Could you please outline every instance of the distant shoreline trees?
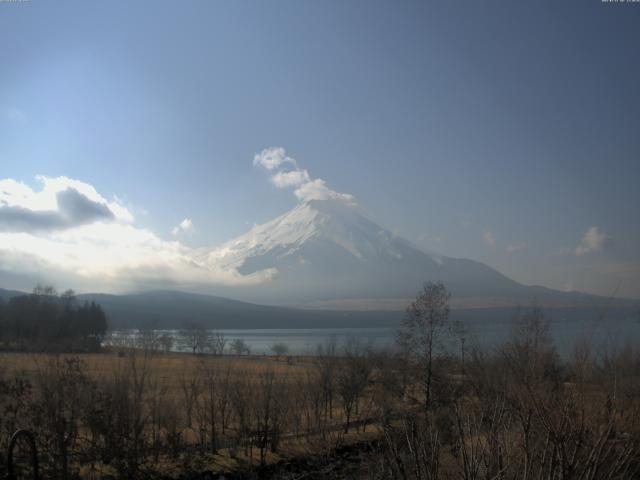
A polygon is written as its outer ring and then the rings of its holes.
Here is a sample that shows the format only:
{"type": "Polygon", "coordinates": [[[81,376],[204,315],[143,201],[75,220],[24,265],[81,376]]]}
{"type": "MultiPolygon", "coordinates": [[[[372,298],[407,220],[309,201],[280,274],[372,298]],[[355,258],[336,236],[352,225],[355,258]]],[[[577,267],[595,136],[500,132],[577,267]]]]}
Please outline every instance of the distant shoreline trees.
{"type": "Polygon", "coordinates": [[[33,293],[14,297],[5,304],[0,306],[0,345],[6,350],[53,351],[98,351],[108,328],[107,318],[101,306],[94,302],[79,304],[73,290],[67,290],[60,294],[52,287],[39,285],[34,288],[33,293]]]}
{"type": "Polygon", "coordinates": [[[207,353],[216,356],[223,355],[227,344],[228,340],[222,332],[216,332],[206,329],[202,324],[195,322],[187,322],[184,329],[179,332],[179,344],[182,350],[189,351],[194,355],[202,355],[207,353]]]}

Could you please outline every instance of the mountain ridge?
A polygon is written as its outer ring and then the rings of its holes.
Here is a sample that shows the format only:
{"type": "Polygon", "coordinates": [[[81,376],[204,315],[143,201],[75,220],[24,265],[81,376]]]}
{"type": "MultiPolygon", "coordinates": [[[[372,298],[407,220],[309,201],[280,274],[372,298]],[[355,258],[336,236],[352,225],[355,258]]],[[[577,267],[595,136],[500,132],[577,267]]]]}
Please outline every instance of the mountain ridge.
{"type": "Polygon", "coordinates": [[[233,288],[217,287],[215,293],[257,303],[277,305],[290,305],[305,308],[310,305],[330,305],[332,301],[339,304],[351,299],[361,306],[368,299],[390,298],[403,301],[414,296],[424,281],[443,281],[455,300],[472,307],[495,305],[514,306],[531,302],[535,298],[543,305],[558,306],[578,304],[587,305],[599,297],[573,292],[563,292],[540,286],[527,286],[513,280],[484,263],[469,259],[450,257],[423,249],[374,222],[353,206],[337,200],[312,200],[300,203],[285,213],[215,248],[201,250],[199,261],[212,268],[233,269],[242,275],[266,274],[270,279],[262,284],[233,288]]]}
{"type": "MultiPolygon", "coordinates": [[[[167,329],[181,329],[193,323],[211,329],[297,329],[379,327],[396,328],[404,316],[404,308],[391,310],[329,310],[313,309],[309,310],[253,304],[228,298],[170,290],[155,290],[123,295],[90,293],[76,295],[79,302],[94,301],[102,306],[108,318],[110,329],[144,328],[167,329]]],[[[509,322],[515,317],[519,309],[511,306],[486,308],[452,308],[452,319],[470,322],[487,321],[509,322]]],[[[602,312],[592,306],[583,307],[545,308],[545,312],[551,319],[594,319],[602,316],[602,312]]],[[[607,318],[614,319],[635,317],[639,302],[624,304],[613,304],[606,312],[607,318]]],[[[13,296],[27,293],[0,288],[0,297],[6,301],[13,296]]],[[[531,305],[522,304],[523,309],[531,305]]]]}

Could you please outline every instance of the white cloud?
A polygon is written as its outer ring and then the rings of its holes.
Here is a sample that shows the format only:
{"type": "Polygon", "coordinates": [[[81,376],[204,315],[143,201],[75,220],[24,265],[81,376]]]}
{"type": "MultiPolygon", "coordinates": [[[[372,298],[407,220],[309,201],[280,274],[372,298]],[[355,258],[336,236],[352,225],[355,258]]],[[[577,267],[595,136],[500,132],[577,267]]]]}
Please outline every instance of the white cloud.
{"type": "Polygon", "coordinates": [[[254,166],[260,165],[269,171],[278,170],[270,176],[270,181],[278,188],[296,187],[294,193],[298,199],[304,202],[311,200],[327,200],[331,199],[340,201],[351,205],[355,204],[355,200],[353,196],[349,194],[341,193],[331,190],[323,179],[312,179],[307,170],[298,167],[296,160],[287,156],[284,148],[280,147],[266,148],[260,153],[255,155],[253,162],[254,166]],[[293,168],[286,170],[281,169],[286,164],[291,164],[293,168]]]}
{"type": "Polygon", "coordinates": [[[71,282],[85,289],[87,284],[103,290],[121,289],[161,282],[176,284],[215,284],[236,285],[257,283],[269,279],[273,272],[260,272],[253,276],[244,277],[233,270],[219,270],[198,261],[192,250],[178,242],[164,241],[150,231],[129,225],[113,223],[94,223],[73,229],[44,236],[25,233],[0,233],[0,271],[47,277],[58,283],[60,278],[69,278],[71,282]]]}
{"type": "Polygon", "coordinates": [[[491,247],[494,247],[496,243],[496,239],[494,234],[493,233],[493,232],[486,228],[483,234],[483,239],[486,244],[491,247]]]}
{"type": "MultiPolygon", "coordinates": [[[[0,180],[0,279],[18,276],[40,279],[82,290],[119,291],[163,285],[201,286],[214,285],[245,285],[268,281],[276,272],[272,270],[264,270],[245,277],[233,269],[225,269],[202,260],[198,251],[190,248],[177,241],[166,241],[148,230],[135,226],[133,215],[116,199],[110,203],[89,184],[65,177],[37,177],[42,186],[38,191],[13,179],[0,180]]],[[[193,222],[186,217],[178,226],[181,232],[193,231],[193,222]]]]}
{"type": "Polygon", "coordinates": [[[258,154],[254,155],[254,159],[253,162],[254,166],[260,165],[270,171],[275,169],[286,163],[293,164],[297,169],[297,165],[295,160],[287,156],[284,148],[280,147],[272,147],[264,149],[258,154]]]}
{"type": "Polygon", "coordinates": [[[171,230],[172,236],[177,236],[182,233],[188,234],[192,234],[194,231],[194,226],[192,220],[189,218],[185,218],[177,225],[171,230]]]}
{"type": "Polygon", "coordinates": [[[510,245],[506,247],[507,254],[508,253],[514,253],[519,252],[526,249],[528,244],[524,243],[520,243],[518,244],[510,245]]]}
{"type": "Polygon", "coordinates": [[[353,196],[349,194],[341,193],[334,191],[329,188],[324,180],[320,179],[315,179],[303,184],[294,191],[297,198],[303,201],[316,200],[327,200],[332,199],[342,201],[348,204],[353,204],[355,200],[353,196]]]}
{"type": "Polygon", "coordinates": [[[62,230],[97,221],[133,222],[133,216],[125,206],[116,198],[110,202],[103,197],[90,184],[65,177],[55,177],[37,176],[36,179],[42,188],[35,190],[21,182],[11,179],[0,179],[0,231],[39,231],[62,230]]]}
{"type": "Polygon", "coordinates": [[[278,172],[270,178],[271,182],[278,188],[284,188],[292,186],[298,186],[305,183],[310,181],[310,177],[307,170],[302,169],[300,170],[294,170],[286,172],[278,172]]]}
{"type": "Polygon", "coordinates": [[[612,240],[611,237],[597,227],[595,226],[591,226],[584,235],[579,245],[574,250],[575,255],[580,256],[601,251],[610,245],[612,240]]]}

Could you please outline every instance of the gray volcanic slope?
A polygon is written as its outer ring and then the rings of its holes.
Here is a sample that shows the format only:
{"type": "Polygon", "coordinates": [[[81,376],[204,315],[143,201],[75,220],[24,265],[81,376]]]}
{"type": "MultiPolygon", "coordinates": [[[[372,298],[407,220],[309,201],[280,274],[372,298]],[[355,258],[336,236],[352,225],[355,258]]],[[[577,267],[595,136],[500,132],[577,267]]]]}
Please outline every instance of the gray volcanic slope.
{"type": "Polygon", "coordinates": [[[455,299],[469,299],[468,306],[513,305],[530,302],[535,298],[542,304],[559,306],[592,304],[594,297],[575,292],[567,293],[540,287],[526,286],[510,279],[487,265],[472,260],[453,258],[425,251],[376,224],[361,214],[355,207],[333,200],[313,200],[299,205],[283,215],[267,223],[255,227],[245,234],[215,249],[202,251],[201,262],[223,269],[234,269],[244,275],[272,272],[272,281],[253,286],[218,288],[212,293],[260,303],[301,305],[343,299],[406,299],[414,297],[424,281],[443,281],[455,299]]]}

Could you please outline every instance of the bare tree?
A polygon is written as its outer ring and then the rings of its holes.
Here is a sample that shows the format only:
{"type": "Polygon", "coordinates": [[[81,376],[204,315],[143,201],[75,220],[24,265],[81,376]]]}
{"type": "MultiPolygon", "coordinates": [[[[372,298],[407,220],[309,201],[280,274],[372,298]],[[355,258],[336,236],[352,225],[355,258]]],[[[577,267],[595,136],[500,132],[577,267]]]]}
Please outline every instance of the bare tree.
{"type": "Polygon", "coordinates": [[[185,416],[185,428],[193,430],[194,426],[193,421],[194,412],[198,403],[202,388],[201,370],[197,368],[195,372],[183,373],[180,381],[180,385],[183,399],[182,406],[185,416]]]}
{"type": "Polygon", "coordinates": [[[202,390],[201,401],[199,404],[199,416],[202,418],[201,423],[209,439],[210,451],[215,454],[218,448],[218,410],[217,408],[219,396],[225,392],[220,392],[223,382],[217,365],[211,362],[206,362],[201,365],[202,373],[202,390]]]}
{"type": "Polygon", "coordinates": [[[47,285],[42,285],[38,283],[34,288],[33,291],[33,295],[37,296],[50,297],[56,297],[58,294],[56,290],[53,286],[47,285]]]}
{"type": "Polygon", "coordinates": [[[280,385],[273,370],[268,370],[260,374],[257,386],[254,390],[255,412],[256,427],[254,432],[260,451],[260,462],[264,465],[266,452],[269,442],[274,436],[274,431],[278,426],[277,403],[283,400],[278,397],[276,390],[280,385]]]}
{"type": "Polygon", "coordinates": [[[218,377],[217,389],[217,393],[216,397],[217,401],[216,407],[219,415],[221,432],[224,437],[228,424],[229,424],[232,411],[230,404],[232,381],[235,373],[229,364],[224,371],[222,371],[218,377]]]}
{"type": "Polygon", "coordinates": [[[223,355],[227,344],[228,340],[223,333],[218,331],[213,333],[210,337],[209,342],[210,349],[212,354],[218,356],[223,355]]]}
{"type": "Polygon", "coordinates": [[[247,372],[235,370],[236,375],[230,386],[230,404],[234,416],[234,420],[236,435],[235,442],[238,447],[244,446],[245,451],[245,455],[251,456],[253,445],[251,435],[252,428],[256,411],[254,405],[255,397],[252,393],[252,387],[249,383],[247,372]]]}
{"type": "Polygon", "coordinates": [[[40,413],[40,439],[44,444],[48,453],[54,461],[51,475],[58,478],[65,479],[70,478],[70,457],[78,439],[79,434],[82,404],[81,393],[86,390],[88,380],[82,372],[83,366],[78,357],[64,358],[56,356],[48,359],[45,364],[38,367],[37,378],[39,396],[35,403],[35,410],[40,413]]]}
{"type": "Polygon", "coordinates": [[[285,343],[280,343],[282,342],[273,344],[270,348],[275,355],[277,356],[281,356],[286,355],[289,351],[289,346],[285,343]]]}
{"type": "Polygon", "coordinates": [[[515,319],[510,336],[502,351],[507,361],[507,364],[513,372],[516,380],[523,382],[530,382],[538,380],[545,376],[552,375],[557,369],[558,358],[551,335],[549,319],[545,317],[544,312],[534,303],[531,308],[519,314],[515,319]]]}
{"type": "Polygon", "coordinates": [[[419,369],[418,379],[423,388],[423,403],[425,411],[428,411],[433,401],[434,363],[437,355],[443,351],[444,341],[447,334],[447,326],[450,312],[449,301],[450,295],[442,282],[426,282],[414,301],[407,307],[406,316],[397,335],[397,343],[406,355],[408,360],[419,369]]]}
{"type": "Polygon", "coordinates": [[[161,345],[160,340],[160,336],[159,332],[155,329],[151,327],[147,327],[138,330],[135,341],[137,347],[149,351],[149,353],[153,354],[157,353],[161,345]]]}
{"type": "Polygon", "coordinates": [[[386,425],[383,429],[382,451],[383,457],[382,466],[384,470],[381,478],[389,478],[425,480],[439,480],[440,476],[440,459],[441,441],[438,429],[419,420],[415,414],[407,412],[397,426],[386,425]]]}
{"type": "Polygon", "coordinates": [[[207,349],[209,345],[209,332],[200,324],[191,322],[186,324],[186,328],[181,331],[180,334],[183,346],[195,355],[204,353],[207,349]]]}
{"type": "Polygon", "coordinates": [[[112,375],[103,377],[92,401],[91,411],[87,417],[87,427],[99,446],[102,458],[113,465],[121,478],[137,478],[141,468],[145,463],[148,452],[148,437],[146,430],[152,418],[146,401],[150,385],[154,384],[151,373],[150,363],[152,356],[131,350],[127,357],[119,358],[113,369],[112,375]]]}
{"type": "Polygon", "coordinates": [[[319,381],[322,388],[323,396],[324,421],[325,427],[329,418],[333,418],[333,402],[335,393],[336,373],[336,363],[337,343],[335,337],[331,337],[325,344],[318,345],[314,363],[319,374],[319,381]]]}
{"type": "Polygon", "coordinates": [[[166,332],[164,332],[159,336],[158,341],[160,346],[165,354],[170,353],[172,350],[174,344],[174,340],[172,335],[166,332]]]}
{"type": "Polygon", "coordinates": [[[363,351],[357,339],[353,338],[348,341],[344,351],[344,355],[337,376],[337,380],[338,392],[342,400],[342,405],[346,420],[344,432],[348,433],[353,412],[358,413],[360,399],[364,391],[368,384],[372,369],[372,365],[365,351],[363,351]]]}
{"type": "Polygon", "coordinates": [[[246,353],[248,356],[250,353],[250,348],[242,338],[235,338],[231,343],[231,348],[233,352],[237,355],[242,355],[246,353]]]}

